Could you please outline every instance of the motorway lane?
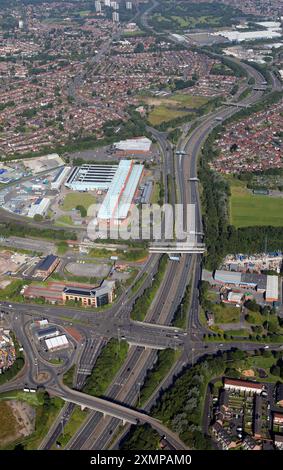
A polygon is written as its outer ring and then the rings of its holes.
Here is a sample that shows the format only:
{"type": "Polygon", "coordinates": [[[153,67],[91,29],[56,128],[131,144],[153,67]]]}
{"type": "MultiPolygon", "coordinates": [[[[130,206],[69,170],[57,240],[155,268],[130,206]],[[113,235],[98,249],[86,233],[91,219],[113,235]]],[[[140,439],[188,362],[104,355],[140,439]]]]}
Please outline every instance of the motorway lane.
{"type": "MultiPolygon", "coordinates": [[[[194,131],[183,148],[182,146],[180,150],[187,150],[188,153],[192,149],[192,151],[188,170],[187,174],[187,178],[197,176],[197,162],[198,154],[202,144],[206,137],[216,125],[211,122],[211,117],[207,120],[204,120],[204,131],[201,127],[196,129],[195,134],[201,132],[193,147],[192,145],[194,138],[194,131]]],[[[198,284],[201,277],[201,259],[200,255],[196,255],[196,270],[194,278],[193,293],[192,297],[191,314],[189,317],[189,330],[195,329],[202,330],[203,328],[199,320],[198,284]]],[[[196,183],[191,183],[191,191],[190,198],[188,198],[183,183],[186,178],[179,178],[180,193],[184,195],[183,203],[187,203],[189,201],[197,204],[196,231],[198,232],[202,232],[202,222],[199,197],[197,185],[196,183]]],[[[261,97],[261,93],[255,92],[244,102],[249,103],[256,102],[261,97]]],[[[185,169],[183,164],[185,159],[179,156],[178,166],[179,170],[179,174],[186,174],[185,169]]],[[[254,76],[255,81],[262,80],[262,76],[256,71],[247,66],[250,75],[254,76]]],[[[223,117],[228,117],[234,114],[236,110],[228,110],[221,109],[220,114],[223,117]]],[[[189,339],[187,344],[188,348],[187,353],[192,353],[192,344],[189,339]]],[[[180,360],[178,364],[183,365],[180,360]]],[[[215,119],[215,113],[212,119],[215,119]]],[[[201,353],[203,355],[203,349],[201,353]]]]}
{"type": "MultiPolygon", "coordinates": [[[[80,358],[78,361],[78,365],[77,370],[75,376],[75,380],[74,387],[79,390],[83,387],[87,376],[85,373],[80,373],[80,371],[84,371],[87,369],[89,370],[95,363],[98,357],[105,342],[102,338],[91,338],[86,340],[85,347],[80,353],[80,358]]],[[[62,433],[63,429],[69,420],[73,411],[75,407],[75,403],[66,403],[63,408],[61,412],[51,427],[45,439],[41,443],[39,449],[49,450],[55,444],[57,440],[62,433]]]]}
{"type": "MultiPolygon", "coordinates": [[[[235,111],[235,109],[231,110],[231,115],[234,114],[235,111]],[[234,111],[232,112],[232,111],[234,111]]],[[[185,191],[182,192],[185,194],[185,191]]],[[[255,98],[253,98],[255,100],[255,98]]],[[[226,115],[226,113],[225,114],[226,115]]],[[[254,345],[253,346],[254,347],[254,345]]],[[[195,185],[196,186],[196,185],[195,185]]]]}
{"type": "MultiPolygon", "coordinates": [[[[137,383],[141,378],[141,374],[145,373],[143,361],[143,356],[147,356],[149,354],[155,354],[155,352],[149,350],[147,351],[140,347],[131,347],[128,353],[127,358],[105,394],[108,399],[118,401],[116,400],[122,401],[121,397],[125,389],[125,385],[128,389],[128,383],[131,380],[137,383]]],[[[87,437],[92,435],[101,417],[101,413],[93,412],[91,417],[73,438],[69,443],[67,448],[78,449],[86,447],[86,441],[87,437]]]]}
{"type": "MultiPolygon", "coordinates": [[[[127,376],[121,373],[117,379],[122,381],[118,384],[114,383],[114,387],[118,387],[118,390],[112,390],[107,394],[107,398],[113,399],[118,403],[124,403],[131,406],[135,406],[138,398],[140,384],[142,384],[147,374],[148,368],[152,367],[154,362],[156,359],[156,352],[152,350],[143,350],[138,359],[133,365],[133,367],[127,376]]],[[[81,448],[84,449],[98,449],[102,448],[99,443],[103,431],[107,437],[112,434],[111,427],[115,423],[109,423],[114,419],[110,417],[105,417],[98,422],[81,448]]],[[[116,425],[122,424],[118,420],[114,418],[116,425]]]]}

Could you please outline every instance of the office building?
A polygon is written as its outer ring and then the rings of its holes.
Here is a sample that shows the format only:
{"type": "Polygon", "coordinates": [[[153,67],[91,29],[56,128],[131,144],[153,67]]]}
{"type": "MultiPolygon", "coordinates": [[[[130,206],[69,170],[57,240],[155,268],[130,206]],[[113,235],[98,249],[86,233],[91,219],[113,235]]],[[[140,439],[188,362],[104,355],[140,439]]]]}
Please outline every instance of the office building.
{"type": "Polygon", "coordinates": [[[111,281],[104,280],[100,286],[94,288],[79,286],[66,286],[63,290],[62,296],[63,298],[63,303],[70,301],[78,302],[87,307],[99,307],[113,302],[113,298],[115,282],[111,281]]]}

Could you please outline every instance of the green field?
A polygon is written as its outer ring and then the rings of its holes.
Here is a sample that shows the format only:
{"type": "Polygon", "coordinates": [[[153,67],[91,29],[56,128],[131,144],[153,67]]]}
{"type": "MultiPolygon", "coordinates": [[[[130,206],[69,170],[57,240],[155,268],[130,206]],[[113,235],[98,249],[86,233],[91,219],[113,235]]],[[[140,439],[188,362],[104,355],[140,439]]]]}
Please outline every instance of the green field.
{"type": "Polygon", "coordinates": [[[75,206],[81,205],[88,209],[88,207],[96,202],[96,198],[91,194],[89,193],[85,193],[80,192],[76,193],[71,193],[67,194],[63,202],[62,209],[66,211],[69,211],[75,208],[77,207],[75,206]]]}
{"type": "Polygon", "coordinates": [[[149,114],[149,120],[152,125],[158,125],[163,122],[167,122],[177,118],[185,116],[189,114],[190,112],[199,108],[206,104],[209,100],[205,97],[199,96],[195,96],[185,93],[175,93],[171,95],[163,97],[145,97],[143,101],[147,104],[154,107],[149,114]]]}
{"type": "Polygon", "coordinates": [[[231,185],[230,212],[230,220],[231,224],[238,228],[239,227],[256,226],[265,226],[269,225],[274,226],[283,226],[283,198],[278,198],[262,195],[254,195],[248,191],[244,182],[238,181],[233,181],[231,185]]]}
{"type": "Polygon", "coordinates": [[[17,400],[26,402],[33,406],[38,406],[43,404],[42,398],[39,394],[26,392],[19,390],[15,390],[10,392],[2,393],[0,396],[0,401],[17,400]]]}
{"type": "Polygon", "coordinates": [[[150,112],[149,116],[149,120],[150,124],[154,126],[160,124],[164,122],[168,122],[172,120],[177,118],[182,117],[188,114],[188,112],[176,109],[172,109],[164,105],[161,105],[156,107],[150,112]]]}
{"type": "Polygon", "coordinates": [[[73,225],[72,219],[71,216],[67,215],[62,215],[56,220],[55,225],[58,226],[73,225]]]}
{"type": "Polygon", "coordinates": [[[213,311],[215,318],[215,322],[216,324],[220,323],[235,323],[239,322],[240,318],[240,309],[236,307],[223,304],[214,304],[213,307],[213,311]]]}

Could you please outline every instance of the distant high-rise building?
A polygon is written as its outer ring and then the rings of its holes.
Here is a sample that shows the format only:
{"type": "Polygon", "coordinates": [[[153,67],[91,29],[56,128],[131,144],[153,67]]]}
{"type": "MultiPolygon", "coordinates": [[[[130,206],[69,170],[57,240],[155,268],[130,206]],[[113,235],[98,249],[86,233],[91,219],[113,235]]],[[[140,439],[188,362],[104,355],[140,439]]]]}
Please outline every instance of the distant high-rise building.
{"type": "Polygon", "coordinates": [[[23,20],[19,20],[18,25],[19,29],[23,29],[24,25],[24,24],[23,20]]]}
{"type": "Polygon", "coordinates": [[[95,9],[97,13],[100,13],[102,10],[101,6],[101,2],[98,0],[96,0],[95,3],[95,9]]]}
{"type": "Polygon", "coordinates": [[[113,22],[119,22],[119,12],[118,14],[115,10],[112,15],[113,22]]]}
{"type": "Polygon", "coordinates": [[[132,10],[132,2],[126,2],[126,9],[131,10],[132,10]]]}
{"type": "Polygon", "coordinates": [[[113,2],[111,2],[111,6],[114,10],[118,10],[119,8],[119,4],[115,1],[113,2]]]}

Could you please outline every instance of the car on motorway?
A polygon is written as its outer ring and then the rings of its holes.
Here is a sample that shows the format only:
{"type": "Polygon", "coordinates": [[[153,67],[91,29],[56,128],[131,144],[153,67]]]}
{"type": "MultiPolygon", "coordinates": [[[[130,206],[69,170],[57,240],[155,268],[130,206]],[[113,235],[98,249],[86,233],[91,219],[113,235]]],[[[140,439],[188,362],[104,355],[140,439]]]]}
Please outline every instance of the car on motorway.
{"type": "Polygon", "coordinates": [[[269,347],[270,346],[266,345],[265,344],[264,349],[269,349],[269,347]]]}

